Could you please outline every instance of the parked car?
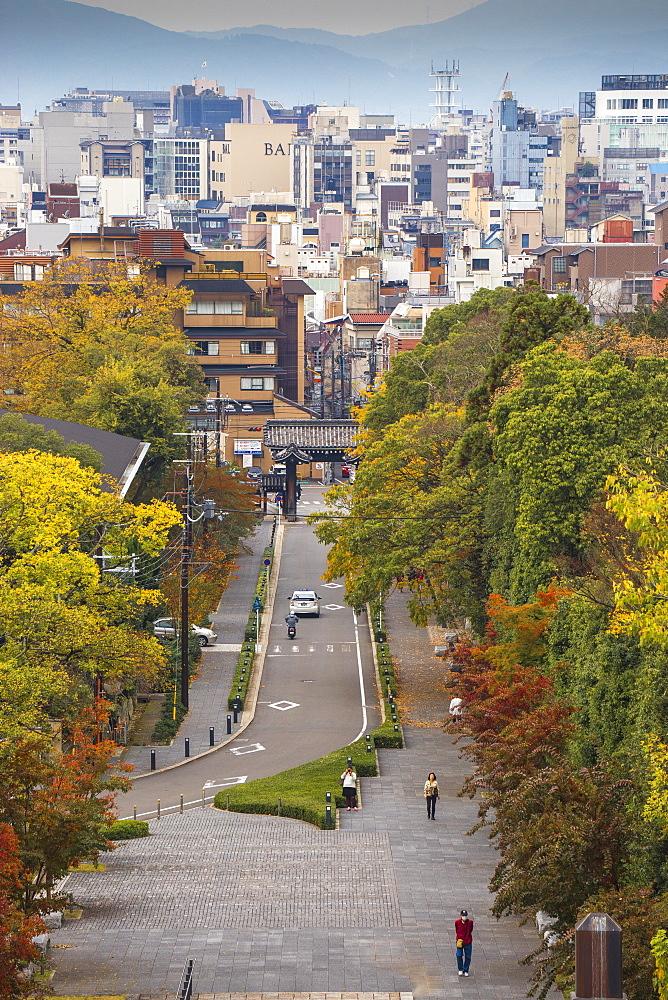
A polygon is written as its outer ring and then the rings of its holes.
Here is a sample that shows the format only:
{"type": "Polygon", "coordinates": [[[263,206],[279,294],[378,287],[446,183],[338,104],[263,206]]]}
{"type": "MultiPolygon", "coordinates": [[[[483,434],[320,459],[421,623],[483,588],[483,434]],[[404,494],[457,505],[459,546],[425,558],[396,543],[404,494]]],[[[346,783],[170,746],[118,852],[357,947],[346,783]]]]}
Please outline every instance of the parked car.
{"type": "Polygon", "coordinates": [[[257,481],[261,479],[263,472],[261,466],[248,466],[245,470],[248,476],[251,480],[257,481]]]}
{"type": "MultiPolygon", "coordinates": [[[[153,630],[155,636],[163,638],[175,638],[177,631],[177,624],[173,618],[168,617],[157,620],[153,623],[153,630]]],[[[192,624],[191,629],[192,633],[197,636],[199,645],[203,647],[216,643],[217,639],[217,634],[210,629],[192,624]]]]}
{"type": "Polygon", "coordinates": [[[313,615],[316,617],[320,617],[320,602],[321,598],[316,594],[314,590],[306,589],[299,589],[294,591],[290,599],[290,613],[298,615],[313,615]]]}

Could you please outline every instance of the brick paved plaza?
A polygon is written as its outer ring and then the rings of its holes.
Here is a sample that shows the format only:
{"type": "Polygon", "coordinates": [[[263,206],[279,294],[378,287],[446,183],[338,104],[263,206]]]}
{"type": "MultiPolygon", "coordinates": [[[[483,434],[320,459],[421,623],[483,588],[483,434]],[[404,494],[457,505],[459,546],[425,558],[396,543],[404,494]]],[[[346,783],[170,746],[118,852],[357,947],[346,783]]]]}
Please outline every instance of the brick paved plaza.
{"type": "Polygon", "coordinates": [[[186,958],[196,959],[195,990],[199,994],[294,992],[411,992],[417,997],[518,1000],[525,994],[527,974],[517,963],[538,941],[530,927],[517,930],[514,920],[495,921],[487,912],[491,900],[486,887],[495,856],[484,835],[465,836],[476,814],[476,804],[457,796],[465,768],[450,737],[436,729],[410,729],[406,751],[380,751],[381,777],[362,781],[362,810],[341,815],[341,829],[328,833],[291,820],[197,809],[151,822],[151,838],[123,843],[105,859],[107,872],[73,873],[66,887],[84,907],[83,919],[69,922],[53,935],[58,971],[53,983],[56,994],[165,994],[175,989],[186,958]],[[452,922],[463,906],[475,917],[472,977],[464,981],[456,975],[452,922]],[[436,822],[428,822],[421,793],[426,772],[435,769],[443,790],[436,822]]]}

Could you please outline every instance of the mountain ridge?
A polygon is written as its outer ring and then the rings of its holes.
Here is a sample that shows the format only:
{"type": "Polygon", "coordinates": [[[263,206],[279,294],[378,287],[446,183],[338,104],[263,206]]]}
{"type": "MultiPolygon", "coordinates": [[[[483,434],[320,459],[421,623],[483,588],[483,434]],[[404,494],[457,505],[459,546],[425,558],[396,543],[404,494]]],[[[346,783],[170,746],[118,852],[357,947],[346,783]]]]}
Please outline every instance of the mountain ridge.
{"type": "Polygon", "coordinates": [[[5,48],[0,103],[14,103],[11,81],[21,78],[20,97],[25,108],[40,108],[77,85],[100,89],[168,89],[170,85],[190,82],[207,62],[206,74],[233,92],[236,86],[254,88],[258,96],[290,105],[306,103],[355,104],[370,113],[395,113],[402,124],[423,123],[429,119],[429,72],[432,61],[437,70],[456,58],[460,63],[463,102],[469,108],[488,110],[507,71],[510,75],[509,85],[525,103],[545,108],[577,104],[578,91],[599,89],[601,73],[661,72],[668,43],[668,5],[657,12],[656,0],[635,0],[632,32],[629,28],[628,8],[622,0],[561,0],[557,10],[551,0],[487,0],[473,8],[434,24],[409,26],[362,36],[341,35],[316,29],[287,29],[263,25],[250,29],[232,27],[212,34],[173,32],[129,16],[67,0],[0,0],[0,13],[5,37],[21,41],[5,48]]]}

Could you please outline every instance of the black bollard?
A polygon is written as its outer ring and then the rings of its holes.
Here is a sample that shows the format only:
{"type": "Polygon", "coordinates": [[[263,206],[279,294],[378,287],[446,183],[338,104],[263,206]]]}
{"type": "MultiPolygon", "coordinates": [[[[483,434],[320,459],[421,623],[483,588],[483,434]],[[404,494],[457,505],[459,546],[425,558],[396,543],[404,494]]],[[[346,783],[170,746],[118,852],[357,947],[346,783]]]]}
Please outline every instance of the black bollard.
{"type": "Polygon", "coordinates": [[[331,829],[332,823],[332,810],[331,805],[326,805],[326,827],[331,829]]]}
{"type": "Polygon", "coordinates": [[[233,721],[236,725],[238,721],[238,709],[236,701],[233,708],[233,721]]]}
{"type": "Polygon", "coordinates": [[[623,997],[622,984],[622,971],[621,928],[607,913],[590,913],[575,926],[575,1000],[618,1000],[623,997]]]}
{"type": "Polygon", "coordinates": [[[331,803],[331,793],[332,792],[328,791],[326,793],[326,803],[331,803]]]}
{"type": "Polygon", "coordinates": [[[188,758],[190,757],[190,742],[189,738],[185,738],[185,757],[188,758]]]}
{"type": "Polygon", "coordinates": [[[209,744],[212,748],[215,744],[215,732],[214,727],[209,727],[209,744]]]}
{"type": "Polygon", "coordinates": [[[150,755],[150,770],[152,771],[156,770],[156,750],[151,748],[150,755]]]}
{"type": "Polygon", "coordinates": [[[231,734],[232,730],[232,717],[229,715],[227,715],[227,735],[231,734]]]}
{"type": "Polygon", "coordinates": [[[347,766],[352,766],[352,758],[353,757],[349,756],[347,758],[347,766]]]}

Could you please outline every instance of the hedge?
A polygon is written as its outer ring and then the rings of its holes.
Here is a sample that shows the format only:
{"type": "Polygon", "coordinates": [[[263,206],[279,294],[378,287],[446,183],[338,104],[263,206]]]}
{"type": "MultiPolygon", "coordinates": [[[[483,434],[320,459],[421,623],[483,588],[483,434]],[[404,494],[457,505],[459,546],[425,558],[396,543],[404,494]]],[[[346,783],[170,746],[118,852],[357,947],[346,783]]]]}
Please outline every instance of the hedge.
{"type": "MultiPolygon", "coordinates": [[[[251,609],[245,630],[244,639],[238,658],[228,697],[228,710],[232,712],[236,703],[241,711],[244,707],[255,659],[255,645],[258,641],[256,612],[251,609]]],[[[268,582],[274,551],[271,545],[264,548],[262,559],[263,563],[259,573],[253,601],[259,600],[262,611],[266,603],[268,582]],[[264,565],[264,559],[269,559],[271,563],[268,567],[264,565]]]]}
{"type": "Polygon", "coordinates": [[[149,826],[148,822],[137,820],[126,819],[117,821],[112,824],[104,831],[107,838],[114,841],[141,838],[149,836],[149,826]]]}

